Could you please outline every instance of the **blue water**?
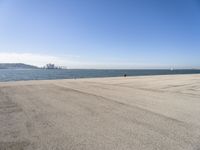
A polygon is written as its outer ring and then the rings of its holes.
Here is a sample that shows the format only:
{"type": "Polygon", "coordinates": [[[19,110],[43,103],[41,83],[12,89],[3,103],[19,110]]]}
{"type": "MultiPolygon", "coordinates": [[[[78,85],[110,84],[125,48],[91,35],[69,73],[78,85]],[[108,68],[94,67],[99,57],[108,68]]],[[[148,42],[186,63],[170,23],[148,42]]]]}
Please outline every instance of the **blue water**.
{"type": "Polygon", "coordinates": [[[96,70],[90,69],[92,70],[87,69],[83,70],[84,69],[75,69],[61,70],[57,69],[53,70],[37,69],[24,70],[4,69],[0,69],[0,81],[10,81],[29,80],[40,80],[59,79],[64,79],[81,78],[85,78],[104,77],[115,77],[122,76],[127,73],[127,76],[135,76],[154,75],[160,75],[179,74],[200,74],[200,70],[172,70],[174,71],[168,70],[96,70]]]}

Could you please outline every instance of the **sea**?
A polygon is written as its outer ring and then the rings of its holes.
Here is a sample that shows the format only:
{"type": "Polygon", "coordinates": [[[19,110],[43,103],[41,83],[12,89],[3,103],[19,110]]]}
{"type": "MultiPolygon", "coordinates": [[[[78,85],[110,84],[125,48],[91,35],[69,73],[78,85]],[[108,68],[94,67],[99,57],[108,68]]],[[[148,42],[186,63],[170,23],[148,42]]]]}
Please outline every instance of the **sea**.
{"type": "Polygon", "coordinates": [[[121,70],[115,70],[109,69],[111,70],[89,69],[0,69],[0,82],[14,81],[29,80],[43,80],[64,79],[72,79],[85,78],[114,77],[119,77],[124,76],[125,73],[128,76],[140,76],[159,75],[165,75],[186,74],[200,74],[200,70],[194,69],[180,69],[176,70],[164,69],[141,69],[121,70]]]}

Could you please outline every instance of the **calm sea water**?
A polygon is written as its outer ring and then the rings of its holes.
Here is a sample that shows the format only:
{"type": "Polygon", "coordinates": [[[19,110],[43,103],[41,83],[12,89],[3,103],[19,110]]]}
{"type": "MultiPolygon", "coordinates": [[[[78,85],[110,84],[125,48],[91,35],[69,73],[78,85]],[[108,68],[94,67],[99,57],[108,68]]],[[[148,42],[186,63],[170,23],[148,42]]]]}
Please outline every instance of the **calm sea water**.
{"type": "Polygon", "coordinates": [[[200,74],[200,70],[172,70],[174,71],[168,70],[96,70],[90,69],[92,70],[84,69],[78,69],[58,70],[60,69],[54,70],[35,69],[25,70],[24,70],[4,69],[0,69],[0,81],[10,81],[29,80],[38,80],[57,79],[64,79],[81,78],[85,78],[104,77],[115,77],[122,76],[127,73],[127,76],[134,76],[153,75],[160,75],[179,74],[200,74]]]}

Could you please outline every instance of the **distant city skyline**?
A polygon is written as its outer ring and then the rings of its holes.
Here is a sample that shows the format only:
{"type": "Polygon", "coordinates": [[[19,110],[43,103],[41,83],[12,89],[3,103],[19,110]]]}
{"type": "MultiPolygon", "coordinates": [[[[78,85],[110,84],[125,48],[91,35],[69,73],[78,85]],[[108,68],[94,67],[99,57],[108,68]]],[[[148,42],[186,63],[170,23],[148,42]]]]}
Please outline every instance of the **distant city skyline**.
{"type": "Polygon", "coordinates": [[[0,0],[0,63],[24,63],[34,65],[41,67],[48,63],[52,63],[70,68],[114,69],[175,68],[200,68],[200,0],[169,0],[165,1],[159,0],[100,0],[61,0],[55,1],[51,0],[47,1],[32,0],[28,1],[24,0],[0,0]]]}

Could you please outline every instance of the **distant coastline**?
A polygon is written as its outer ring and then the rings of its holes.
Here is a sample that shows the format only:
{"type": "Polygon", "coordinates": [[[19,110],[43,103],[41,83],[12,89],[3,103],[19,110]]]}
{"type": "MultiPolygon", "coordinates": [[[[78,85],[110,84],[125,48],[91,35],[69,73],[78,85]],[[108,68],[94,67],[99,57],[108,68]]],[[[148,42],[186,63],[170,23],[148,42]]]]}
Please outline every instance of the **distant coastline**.
{"type": "Polygon", "coordinates": [[[0,69],[41,69],[39,67],[35,66],[22,63],[0,63],[0,69]]]}
{"type": "Polygon", "coordinates": [[[51,64],[47,64],[43,67],[39,67],[32,65],[21,63],[0,63],[0,69],[13,69],[17,70],[22,69],[67,69],[67,67],[61,66],[57,66],[53,64],[49,63],[51,64]]]}

